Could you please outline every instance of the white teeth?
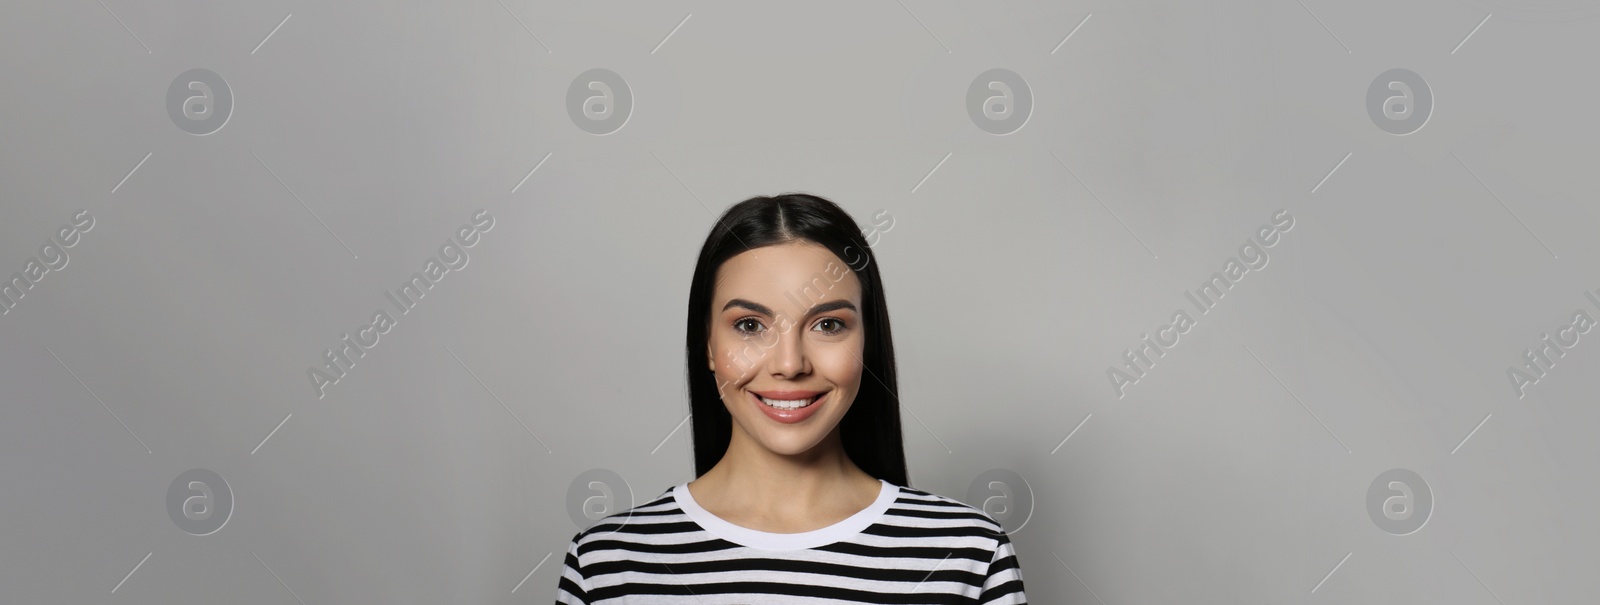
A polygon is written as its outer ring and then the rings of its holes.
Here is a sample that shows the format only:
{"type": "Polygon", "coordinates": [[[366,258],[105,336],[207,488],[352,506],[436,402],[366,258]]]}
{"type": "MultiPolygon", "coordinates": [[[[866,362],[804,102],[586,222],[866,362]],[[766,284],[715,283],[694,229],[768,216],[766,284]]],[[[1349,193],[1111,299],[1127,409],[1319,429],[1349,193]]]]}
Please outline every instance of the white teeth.
{"type": "Polygon", "coordinates": [[[791,410],[802,408],[814,402],[819,396],[803,400],[773,400],[757,395],[765,404],[778,409],[791,410]]]}

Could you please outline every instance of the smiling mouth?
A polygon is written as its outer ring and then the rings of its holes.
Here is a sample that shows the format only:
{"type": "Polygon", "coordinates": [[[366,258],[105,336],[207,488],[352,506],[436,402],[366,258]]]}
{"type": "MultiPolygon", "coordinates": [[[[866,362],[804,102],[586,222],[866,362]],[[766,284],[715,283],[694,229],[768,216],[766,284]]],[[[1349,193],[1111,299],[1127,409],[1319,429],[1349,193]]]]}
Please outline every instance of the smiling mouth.
{"type": "Polygon", "coordinates": [[[822,393],[808,399],[798,400],[776,400],[758,395],[755,396],[764,404],[776,409],[785,410],[793,410],[805,408],[813,404],[827,393],[822,393]]]}

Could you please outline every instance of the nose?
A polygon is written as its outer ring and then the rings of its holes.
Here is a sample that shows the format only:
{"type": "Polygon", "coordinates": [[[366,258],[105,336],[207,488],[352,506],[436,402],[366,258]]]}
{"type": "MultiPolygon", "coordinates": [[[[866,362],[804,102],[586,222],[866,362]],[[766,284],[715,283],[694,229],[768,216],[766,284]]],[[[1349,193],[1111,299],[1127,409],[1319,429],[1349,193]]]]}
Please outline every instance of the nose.
{"type": "Polygon", "coordinates": [[[787,330],[783,331],[775,336],[775,341],[767,352],[766,357],[767,364],[774,377],[789,379],[802,374],[808,371],[808,361],[805,349],[805,344],[800,331],[792,326],[787,330]]]}

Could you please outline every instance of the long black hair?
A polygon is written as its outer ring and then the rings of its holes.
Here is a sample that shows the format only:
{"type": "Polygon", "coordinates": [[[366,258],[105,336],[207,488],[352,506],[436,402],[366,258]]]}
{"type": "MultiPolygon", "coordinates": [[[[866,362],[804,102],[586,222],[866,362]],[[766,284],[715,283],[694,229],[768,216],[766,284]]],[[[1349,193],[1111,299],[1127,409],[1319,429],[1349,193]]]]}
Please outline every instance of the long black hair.
{"type": "Polygon", "coordinates": [[[750,249],[795,242],[820,244],[846,263],[861,283],[864,372],[856,398],[839,426],[844,452],[865,473],[897,485],[909,487],[900,420],[896,373],[888,310],[877,262],[856,221],[836,203],[814,195],[794,192],[771,196],[756,196],[729,207],[713,226],[702,247],[691,281],[686,324],[686,373],[692,418],[691,428],[697,477],[709,471],[725,454],[732,435],[732,419],[721,398],[715,374],[708,370],[707,345],[710,335],[714,282],[718,270],[727,259],[750,249]]]}

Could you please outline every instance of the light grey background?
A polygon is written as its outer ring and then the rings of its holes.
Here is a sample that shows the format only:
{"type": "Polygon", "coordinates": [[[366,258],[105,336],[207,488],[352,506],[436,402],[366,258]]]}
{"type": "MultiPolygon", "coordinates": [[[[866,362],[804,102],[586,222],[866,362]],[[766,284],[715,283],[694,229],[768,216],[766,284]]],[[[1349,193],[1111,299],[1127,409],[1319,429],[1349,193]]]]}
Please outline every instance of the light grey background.
{"type": "Polygon", "coordinates": [[[1520,399],[1506,372],[1580,310],[1599,318],[1600,208],[1593,187],[1600,127],[1592,69],[1600,18],[1594,3],[1550,0],[1181,2],[463,2],[143,2],[92,0],[1,5],[0,275],[14,275],[82,209],[96,219],[68,256],[0,317],[0,600],[18,603],[544,603],[553,601],[563,550],[575,531],[568,486],[593,468],[617,474],[634,504],[692,477],[681,333],[694,254],[717,213],[747,196],[802,190],[837,200],[866,228],[881,211],[894,220],[875,242],[895,326],[907,453],[914,486],[965,500],[982,472],[1013,471],[1011,525],[1032,600],[1039,603],[1584,603],[1597,594],[1598,333],[1585,335],[1520,399]],[[1368,116],[1367,89],[1393,67],[1415,71],[1430,87],[1432,111],[1422,129],[1397,137],[1368,116]],[[1034,101],[1025,126],[1001,137],[972,120],[966,94],[978,74],[1000,67],[1025,79],[1034,101]],[[166,97],[178,74],[198,67],[223,77],[234,101],[225,126],[201,137],[179,128],[166,97]],[[622,77],[634,100],[625,125],[603,136],[579,128],[566,99],[577,75],[598,67],[622,77]],[[169,487],[191,468],[216,472],[233,496],[226,523],[207,536],[187,533],[169,512],[169,487]],[[496,220],[455,270],[404,315],[386,298],[481,209],[496,220]],[[1368,487],[1397,467],[1422,479],[1434,503],[1420,529],[1396,536],[1375,523],[1368,487]],[[1183,293],[1198,288],[1281,209],[1296,223],[1209,313],[1199,314],[1183,293]],[[321,399],[306,371],[381,308],[396,322],[321,399]],[[1106,371],[1182,308],[1195,325],[1119,399],[1106,371]]]}

